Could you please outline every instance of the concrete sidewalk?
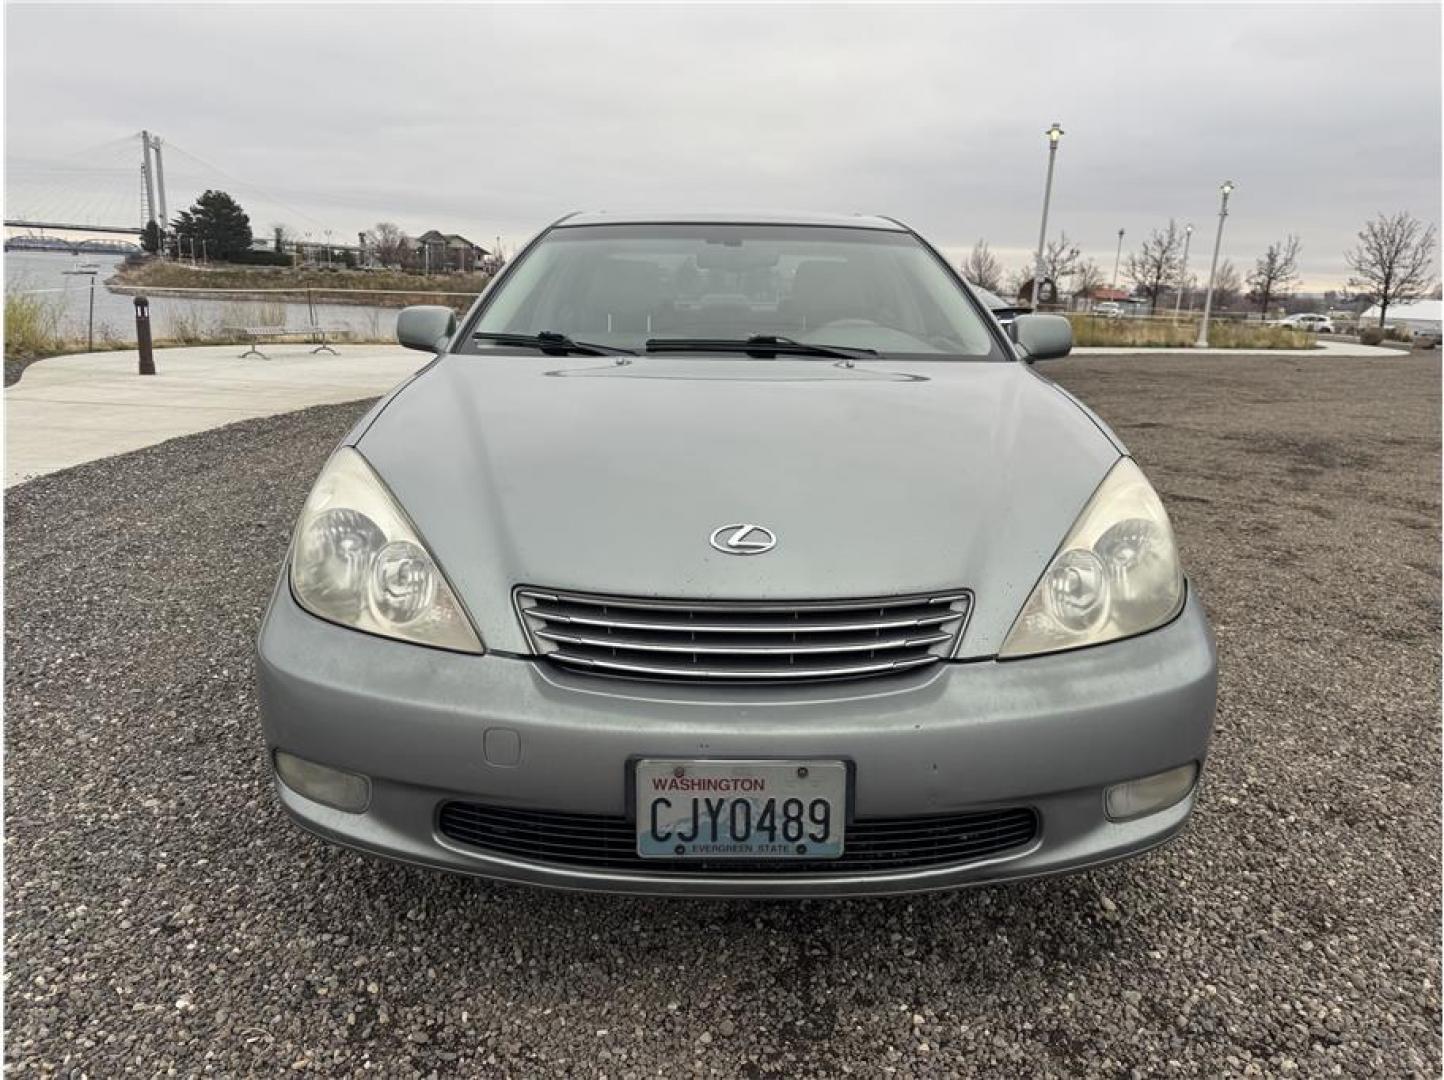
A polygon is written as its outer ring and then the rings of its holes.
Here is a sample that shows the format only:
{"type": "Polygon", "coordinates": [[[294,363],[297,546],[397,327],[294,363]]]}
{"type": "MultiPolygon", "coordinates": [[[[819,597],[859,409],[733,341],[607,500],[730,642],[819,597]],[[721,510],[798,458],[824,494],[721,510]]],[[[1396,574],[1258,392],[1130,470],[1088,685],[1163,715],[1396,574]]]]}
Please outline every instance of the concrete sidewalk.
{"type": "Polygon", "coordinates": [[[385,393],[431,359],[426,353],[389,345],[336,346],[339,355],[312,354],[307,344],[266,346],[273,359],[239,359],[237,345],[156,349],[156,376],[138,376],[138,354],[134,351],[81,354],[50,358],[30,365],[19,382],[5,390],[5,486],[82,463],[122,453],[230,423],[326,404],[371,398],[385,393]]]}

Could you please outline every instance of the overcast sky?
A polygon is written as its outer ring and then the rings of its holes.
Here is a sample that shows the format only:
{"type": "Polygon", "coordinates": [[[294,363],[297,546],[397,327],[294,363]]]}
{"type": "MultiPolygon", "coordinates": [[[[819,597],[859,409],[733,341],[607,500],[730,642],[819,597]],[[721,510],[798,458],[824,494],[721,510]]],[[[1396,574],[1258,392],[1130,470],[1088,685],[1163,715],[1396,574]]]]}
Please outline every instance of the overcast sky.
{"type": "MultiPolygon", "coordinates": [[[[1306,287],[1334,286],[1348,276],[1342,254],[1369,215],[1403,209],[1437,222],[1440,202],[1440,9],[1438,5],[853,7],[488,7],[397,5],[6,5],[7,213],[80,182],[55,160],[146,127],[165,138],[172,214],[203,184],[228,187],[251,209],[257,230],[277,222],[348,238],[379,219],[515,244],[569,208],[768,207],[878,212],[902,218],[956,256],[985,236],[1011,268],[1036,244],[1050,120],[1063,124],[1049,233],[1065,232],[1111,276],[1119,227],[1127,230],[1124,252],[1170,217],[1197,225],[1190,268],[1206,273],[1222,180],[1237,181],[1222,252],[1244,270],[1273,238],[1299,233],[1306,287]],[[188,153],[225,171],[207,172],[188,153]]],[[[129,185],[139,148],[112,145],[93,154],[129,185]]],[[[138,187],[114,198],[138,209],[138,187]]]]}

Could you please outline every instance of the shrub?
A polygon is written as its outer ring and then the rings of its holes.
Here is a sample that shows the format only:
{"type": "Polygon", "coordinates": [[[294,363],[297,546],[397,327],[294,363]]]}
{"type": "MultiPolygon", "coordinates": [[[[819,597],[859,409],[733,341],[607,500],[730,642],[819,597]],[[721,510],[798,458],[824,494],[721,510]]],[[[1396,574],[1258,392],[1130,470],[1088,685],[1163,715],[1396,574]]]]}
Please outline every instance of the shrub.
{"type": "Polygon", "coordinates": [[[229,263],[245,265],[291,267],[294,261],[289,253],[262,250],[247,250],[231,254],[225,261],[229,263]]]}
{"type": "Polygon", "coordinates": [[[1385,332],[1377,326],[1363,328],[1360,332],[1360,340],[1363,345],[1381,345],[1385,339],[1385,332]]]}

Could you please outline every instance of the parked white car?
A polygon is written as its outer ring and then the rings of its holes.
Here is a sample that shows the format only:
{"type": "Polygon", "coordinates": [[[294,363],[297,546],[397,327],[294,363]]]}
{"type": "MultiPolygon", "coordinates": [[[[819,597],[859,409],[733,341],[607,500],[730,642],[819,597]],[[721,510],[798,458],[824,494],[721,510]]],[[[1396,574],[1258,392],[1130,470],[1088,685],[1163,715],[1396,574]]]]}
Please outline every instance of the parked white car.
{"type": "Polygon", "coordinates": [[[1115,301],[1103,301],[1093,305],[1090,314],[1102,318],[1121,318],[1126,315],[1122,305],[1115,301]]]}
{"type": "Polygon", "coordinates": [[[1316,333],[1327,334],[1335,333],[1335,324],[1329,316],[1313,313],[1299,313],[1278,321],[1277,325],[1316,333]]]}

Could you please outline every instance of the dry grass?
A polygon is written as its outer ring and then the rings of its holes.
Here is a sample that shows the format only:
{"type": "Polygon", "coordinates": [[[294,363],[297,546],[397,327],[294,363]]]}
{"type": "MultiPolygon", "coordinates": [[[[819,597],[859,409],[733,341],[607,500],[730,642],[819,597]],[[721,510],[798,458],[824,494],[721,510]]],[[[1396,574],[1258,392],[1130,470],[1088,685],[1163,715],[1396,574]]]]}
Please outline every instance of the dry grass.
{"type": "Polygon", "coordinates": [[[1286,327],[1230,322],[1221,322],[1210,325],[1209,338],[1210,346],[1221,348],[1292,349],[1304,349],[1316,347],[1316,338],[1315,334],[1286,327]]]}
{"type": "MultiPolygon", "coordinates": [[[[1197,320],[1156,318],[1107,319],[1084,315],[1068,315],[1073,327],[1075,345],[1081,347],[1151,347],[1169,349],[1191,348],[1199,337],[1197,320]]],[[[1209,324],[1209,347],[1248,349],[1300,349],[1314,347],[1314,335],[1288,328],[1232,321],[1220,321],[1209,324]]]]}
{"type": "Polygon", "coordinates": [[[5,294],[4,309],[4,356],[25,359],[54,354],[66,342],[61,327],[63,311],[61,303],[54,297],[33,295],[9,289],[5,294]]]}

